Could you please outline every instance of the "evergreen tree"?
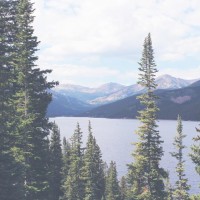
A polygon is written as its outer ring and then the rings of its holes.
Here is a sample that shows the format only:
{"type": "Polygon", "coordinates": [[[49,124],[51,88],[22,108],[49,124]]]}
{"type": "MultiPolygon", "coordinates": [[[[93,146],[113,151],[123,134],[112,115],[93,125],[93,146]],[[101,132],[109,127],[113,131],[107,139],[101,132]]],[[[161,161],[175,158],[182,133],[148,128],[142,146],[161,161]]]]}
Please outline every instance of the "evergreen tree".
{"type": "Polygon", "coordinates": [[[84,200],[97,200],[101,199],[104,195],[104,177],[103,166],[103,162],[101,158],[101,152],[99,147],[96,143],[96,141],[92,134],[92,131],[91,124],[89,121],[89,128],[88,126],[89,134],[85,152],[83,159],[83,177],[85,189],[84,190],[85,197],[84,195],[84,200]]]}
{"type": "Polygon", "coordinates": [[[200,195],[193,195],[189,198],[192,200],[199,200],[200,199],[200,195]]]}
{"type": "Polygon", "coordinates": [[[111,161],[110,166],[109,166],[106,178],[106,185],[105,194],[106,200],[118,200],[122,199],[120,197],[120,190],[118,181],[117,177],[117,173],[116,166],[115,162],[111,161]]]}
{"type": "Polygon", "coordinates": [[[66,139],[64,136],[63,141],[63,145],[62,156],[62,160],[63,164],[62,173],[63,179],[65,179],[67,177],[70,165],[70,154],[71,148],[70,144],[66,139]]]}
{"type": "Polygon", "coordinates": [[[80,128],[79,123],[77,123],[77,127],[71,139],[71,143],[70,160],[70,165],[67,178],[64,185],[64,200],[82,200],[84,195],[83,192],[83,187],[82,172],[81,174],[82,168],[82,163],[83,151],[81,147],[82,143],[82,133],[80,128]]]}
{"type": "Polygon", "coordinates": [[[25,190],[25,199],[29,200],[32,199],[43,200],[48,199],[49,188],[48,177],[48,141],[47,137],[49,134],[50,128],[50,124],[46,115],[47,107],[51,100],[51,94],[47,91],[56,84],[53,82],[47,82],[46,78],[46,74],[50,73],[50,70],[43,71],[36,67],[35,63],[38,59],[35,54],[37,50],[38,43],[37,39],[34,35],[34,30],[32,26],[32,23],[34,19],[33,14],[34,11],[32,7],[33,6],[30,0],[18,0],[16,19],[15,21],[17,28],[14,46],[15,48],[14,63],[16,78],[16,92],[15,96],[16,118],[19,119],[17,128],[18,140],[18,146],[22,151],[18,153],[23,157],[22,162],[24,169],[23,173],[25,190]]]}
{"type": "Polygon", "coordinates": [[[125,177],[123,175],[120,182],[120,195],[121,193],[120,197],[121,195],[121,200],[127,200],[127,182],[125,177]]]}
{"type": "Polygon", "coordinates": [[[145,200],[163,200],[166,195],[164,187],[163,178],[167,175],[165,171],[160,167],[160,161],[163,155],[162,141],[158,129],[156,113],[159,110],[156,104],[157,97],[154,93],[155,88],[156,90],[155,75],[157,71],[156,66],[154,59],[151,37],[150,34],[145,38],[144,44],[144,48],[141,60],[139,69],[140,71],[138,84],[145,88],[145,93],[139,96],[138,98],[143,106],[145,106],[143,110],[139,111],[139,119],[142,125],[138,128],[137,134],[139,137],[139,141],[135,145],[135,150],[133,155],[135,162],[131,165],[129,165],[129,175],[133,176],[129,180],[132,187],[131,191],[133,192],[132,196],[137,196],[138,199],[145,200]]]}
{"type": "MultiPolygon", "coordinates": [[[[173,195],[174,188],[172,186],[169,179],[169,175],[168,178],[166,180],[165,187],[166,193],[167,191],[167,196],[166,200],[174,200],[173,195]]],[[[169,174],[169,172],[167,173],[169,174]]]]}
{"type": "Polygon", "coordinates": [[[180,200],[184,199],[185,200],[189,200],[189,195],[188,191],[190,187],[187,183],[188,180],[185,178],[184,167],[183,153],[184,148],[186,148],[183,144],[183,138],[184,138],[187,136],[182,133],[183,128],[182,121],[180,116],[178,116],[178,120],[177,133],[173,145],[178,150],[170,154],[177,159],[178,163],[176,167],[176,171],[178,176],[178,180],[176,183],[176,187],[173,193],[174,199],[176,200],[180,200]]]}
{"type": "Polygon", "coordinates": [[[60,137],[60,132],[57,125],[56,126],[55,121],[53,124],[51,137],[50,144],[50,197],[49,199],[55,200],[59,200],[59,199],[61,195],[61,187],[62,173],[61,175],[62,169],[62,153],[60,137]]]}
{"type": "Polygon", "coordinates": [[[16,146],[15,142],[17,138],[15,132],[16,121],[15,118],[15,109],[13,105],[14,87],[15,80],[13,62],[13,56],[15,49],[13,48],[14,44],[15,32],[16,28],[15,25],[16,5],[16,1],[13,0],[9,1],[5,0],[1,0],[0,3],[0,139],[0,200],[13,200],[22,199],[23,193],[23,184],[21,175],[22,167],[20,163],[20,159],[21,159],[18,155],[18,150],[19,150],[16,146]]]}
{"type": "Polygon", "coordinates": [[[62,171],[62,186],[61,184],[62,195],[61,199],[65,198],[64,197],[65,191],[66,193],[65,188],[65,183],[67,179],[70,166],[70,158],[71,146],[69,142],[67,141],[65,137],[63,139],[62,157],[62,164],[63,162],[62,171]]]}
{"type": "Polygon", "coordinates": [[[95,158],[94,163],[95,167],[93,168],[96,168],[95,179],[96,188],[95,192],[97,197],[97,199],[101,199],[104,198],[105,194],[105,178],[104,167],[104,163],[102,159],[102,154],[100,148],[96,142],[96,140],[94,137],[94,160],[95,158]]]}
{"type": "MultiPolygon", "coordinates": [[[[195,143],[191,148],[192,152],[191,152],[190,156],[193,162],[196,166],[195,167],[196,172],[200,175],[200,135],[196,135],[198,136],[193,139],[195,143]]],[[[195,131],[200,132],[200,129],[198,128],[195,129],[197,130],[195,131]]]]}

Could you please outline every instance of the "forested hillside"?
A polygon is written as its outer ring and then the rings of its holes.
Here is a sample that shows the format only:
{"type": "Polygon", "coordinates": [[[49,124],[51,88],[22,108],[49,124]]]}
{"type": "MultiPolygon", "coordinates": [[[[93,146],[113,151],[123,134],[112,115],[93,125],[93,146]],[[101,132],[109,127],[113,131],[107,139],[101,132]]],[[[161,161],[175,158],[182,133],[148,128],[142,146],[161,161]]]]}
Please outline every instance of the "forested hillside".
{"type": "MultiPolygon", "coordinates": [[[[178,114],[180,114],[184,120],[188,120],[199,121],[200,119],[200,88],[197,81],[195,83],[188,87],[172,90],[158,90],[154,92],[158,95],[159,99],[157,100],[158,106],[160,110],[158,113],[158,119],[176,119],[178,114]]],[[[138,115],[138,111],[142,108],[142,106],[137,99],[138,94],[133,96],[129,97],[116,102],[98,107],[86,112],[79,115],[80,116],[94,117],[107,118],[134,118],[138,115]]]]}

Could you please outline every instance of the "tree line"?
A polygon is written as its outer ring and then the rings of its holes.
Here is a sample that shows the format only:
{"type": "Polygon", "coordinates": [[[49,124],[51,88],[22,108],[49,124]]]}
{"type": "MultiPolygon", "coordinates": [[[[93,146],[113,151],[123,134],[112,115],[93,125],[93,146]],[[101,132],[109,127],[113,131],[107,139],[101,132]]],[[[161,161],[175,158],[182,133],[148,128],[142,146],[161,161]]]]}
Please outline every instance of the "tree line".
{"type": "MultiPolygon", "coordinates": [[[[157,113],[159,109],[156,103],[158,98],[154,92],[156,88],[155,77],[157,72],[151,38],[150,34],[145,38],[142,57],[139,63],[139,84],[145,88],[145,92],[138,97],[144,109],[140,111],[138,118],[141,124],[137,131],[138,140],[135,144],[135,149],[133,153],[133,162],[128,165],[128,173],[118,181],[116,164],[113,160],[108,166],[102,159],[102,153],[93,134],[90,121],[88,127],[88,139],[84,148],[82,142],[82,133],[79,123],[70,139],[64,138],[62,145],[58,125],[51,123],[46,116],[48,106],[52,99],[50,89],[59,83],[52,81],[47,81],[47,77],[51,70],[42,70],[35,65],[38,59],[37,54],[39,41],[35,35],[33,25],[34,17],[33,3],[29,0],[0,0],[0,137],[0,200],[7,200],[128,200],[177,200],[200,199],[200,196],[189,196],[190,188],[184,170],[184,136],[181,116],[178,116],[177,133],[174,142],[175,151],[170,153],[177,161],[176,171],[178,180],[173,188],[170,184],[169,175],[165,169],[159,165],[164,153],[162,146],[163,141],[158,130],[157,119],[157,113]]],[[[196,167],[196,171],[200,175],[200,136],[196,136],[192,147],[190,156],[196,167]]],[[[200,129],[196,128],[199,133],[200,129]]]]}

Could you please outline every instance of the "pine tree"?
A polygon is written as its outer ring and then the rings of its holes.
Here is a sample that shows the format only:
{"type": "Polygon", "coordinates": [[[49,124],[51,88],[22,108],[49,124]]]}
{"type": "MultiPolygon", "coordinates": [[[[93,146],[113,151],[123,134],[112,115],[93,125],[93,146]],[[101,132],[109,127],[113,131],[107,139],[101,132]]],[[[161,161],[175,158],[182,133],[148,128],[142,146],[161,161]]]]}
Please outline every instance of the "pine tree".
{"type": "Polygon", "coordinates": [[[199,200],[200,199],[200,195],[193,195],[189,198],[192,200],[199,200]]]}
{"type": "Polygon", "coordinates": [[[116,166],[115,162],[111,161],[110,166],[109,166],[106,178],[106,187],[105,194],[106,200],[118,200],[122,199],[120,197],[120,190],[118,181],[117,177],[117,173],[116,166]]]}
{"type": "Polygon", "coordinates": [[[139,115],[138,119],[140,120],[141,124],[136,134],[139,136],[139,141],[135,145],[135,150],[133,155],[135,162],[131,165],[129,165],[129,174],[133,177],[128,179],[133,181],[130,183],[132,187],[131,191],[133,191],[133,196],[137,196],[138,199],[145,200],[160,200],[164,198],[166,194],[164,188],[163,177],[167,176],[167,174],[160,166],[160,161],[163,155],[162,141],[158,130],[156,129],[158,128],[156,114],[159,109],[156,104],[157,97],[154,93],[155,88],[156,90],[155,75],[157,71],[156,66],[154,59],[154,55],[150,33],[145,39],[144,44],[144,48],[141,60],[139,69],[140,71],[138,84],[145,88],[145,93],[139,96],[138,98],[143,106],[145,106],[143,110],[139,111],[139,115]]]}
{"type": "Polygon", "coordinates": [[[95,191],[97,198],[98,199],[102,199],[105,195],[105,178],[104,167],[104,163],[102,159],[102,154],[99,146],[96,142],[96,140],[94,137],[94,157],[95,161],[94,162],[96,170],[95,177],[96,190],[95,191]]]}
{"type": "MultiPolygon", "coordinates": [[[[194,138],[193,139],[195,143],[191,148],[192,152],[191,151],[190,156],[193,162],[196,166],[195,167],[196,172],[200,175],[200,135],[196,135],[198,136],[194,138]]],[[[195,131],[200,132],[200,129],[198,128],[195,129],[197,130],[195,131]]]]}
{"type": "Polygon", "coordinates": [[[84,189],[83,189],[82,170],[82,163],[83,151],[81,147],[82,143],[82,133],[80,128],[79,123],[77,123],[77,127],[71,139],[71,143],[70,160],[70,165],[67,178],[64,184],[64,200],[74,200],[74,199],[78,200],[82,200],[84,195],[83,192],[84,189]]]}
{"type": "Polygon", "coordinates": [[[127,190],[128,190],[127,186],[127,182],[125,177],[123,175],[120,182],[120,192],[121,200],[126,200],[127,198],[127,190]]]}
{"type": "MultiPolygon", "coordinates": [[[[166,180],[165,187],[166,193],[167,191],[167,196],[166,200],[174,200],[173,197],[173,193],[174,189],[171,184],[169,179],[169,175],[168,178],[166,180]]],[[[167,173],[169,174],[169,172],[167,173]]]]}
{"type": "Polygon", "coordinates": [[[173,193],[174,199],[176,200],[180,200],[184,199],[185,200],[190,200],[188,191],[190,187],[187,183],[188,180],[185,178],[184,167],[183,153],[183,151],[186,147],[183,144],[183,139],[187,136],[182,133],[183,128],[182,121],[180,116],[178,116],[177,122],[178,120],[177,130],[177,134],[176,136],[173,144],[177,151],[171,153],[172,156],[177,159],[178,163],[176,167],[176,171],[178,176],[178,180],[176,183],[176,187],[173,193]]]}
{"type": "Polygon", "coordinates": [[[22,199],[23,193],[23,183],[21,179],[21,175],[22,167],[20,163],[20,156],[15,157],[18,153],[18,149],[15,144],[17,138],[15,132],[16,121],[15,118],[15,109],[13,105],[14,87],[15,80],[13,62],[13,54],[15,50],[13,47],[15,35],[15,23],[16,5],[16,1],[1,0],[0,3],[0,139],[0,200],[13,200],[22,199]]]}
{"type": "Polygon", "coordinates": [[[89,121],[89,128],[88,126],[89,134],[85,152],[83,159],[83,174],[82,174],[84,182],[84,187],[85,185],[84,191],[85,197],[84,195],[84,200],[97,200],[102,199],[102,198],[104,194],[104,179],[103,162],[101,158],[101,152],[99,147],[96,143],[96,139],[93,137],[92,132],[91,124],[89,121]]]}
{"type": "Polygon", "coordinates": [[[47,137],[50,131],[50,124],[46,115],[47,107],[51,100],[51,94],[47,91],[56,84],[53,82],[47,82],[46,75],[52,71],[48,70],[43,71],[36,67],[35,63],[38,59],[35,54],[39,43],[34,35],[34,31],[32,24],[34,19],[33,15],[34,9],[31,7],[33,6],[30,0],[18,0],[16,19],[15,21],[17,28],[14,46],[15,48],[14,61],[13,63],[15,68],[16,80],[16,92],[15,96],[16,118],[19,119],[17,128],[18,140],[18,146],[22,151],[18,153],[25,159],[22,159],[22,163],[24,167],[23,178],[24,176],[25,195],[25,199],[29,200],[32,199],[43,200],[48,199],[49,188],[48,177],[48,141],[47,137]]]}
{"type": "Polygon", "coordinates": [[[51,137],[50,144],[50,197],[49,199],[55,200],[59,200],[59,199],[61,196],[61,192],[62,170],[62,153],[60,137],[60,132],[58,127],[54,122],[53,124],[51,137]]]}
{"type": "Polygon", "coordinates": [[[62,171],[62,186],[61,184],[62,195],[61,199],[65,198],[64,197],[65,191],[66,193],[65,188],[65,183],[67,179],[69,171],[70,165],[70,158],[71,146],[69,142],[67,141],[65,137],[63,139],[62,157],[62,164],[63,162],[62,171]]]}
{"type": "Polygon", "coordinates": [[[66,140],[65,136],[63,139],[63,143],[62,156],[62,160],[63,164],[62,173],[63,179],[65,179],[67,177],[70,165],[70,154],[71,148],[70,143],[66,140]]]}

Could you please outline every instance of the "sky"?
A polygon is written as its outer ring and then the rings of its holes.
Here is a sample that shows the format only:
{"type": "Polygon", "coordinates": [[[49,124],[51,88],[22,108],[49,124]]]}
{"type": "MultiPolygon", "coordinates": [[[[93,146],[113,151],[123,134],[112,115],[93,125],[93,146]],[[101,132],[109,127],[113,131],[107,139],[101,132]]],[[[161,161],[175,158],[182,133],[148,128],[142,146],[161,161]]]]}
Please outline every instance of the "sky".
{"type": "Polygon", "coordinates": [[[200,0],[33,0],[35,11],[35,20],[33,25],[35,30],[35,34],[41,42],[38,53],[39,59],[37,65],[43,69],[52,69],[53,71],[48,79],[58,81],[62,84],[74,84],[95,87],[108,82],[115,82],[127,85],[133,84],[137,81],[138,75],[138,63],[141,57],[143,42],[148,33],[151,33],[157,67],[159,71],[157,75],[169,74],[176,77],[187,79],[193,79],[200,78],[200,0]]]}

